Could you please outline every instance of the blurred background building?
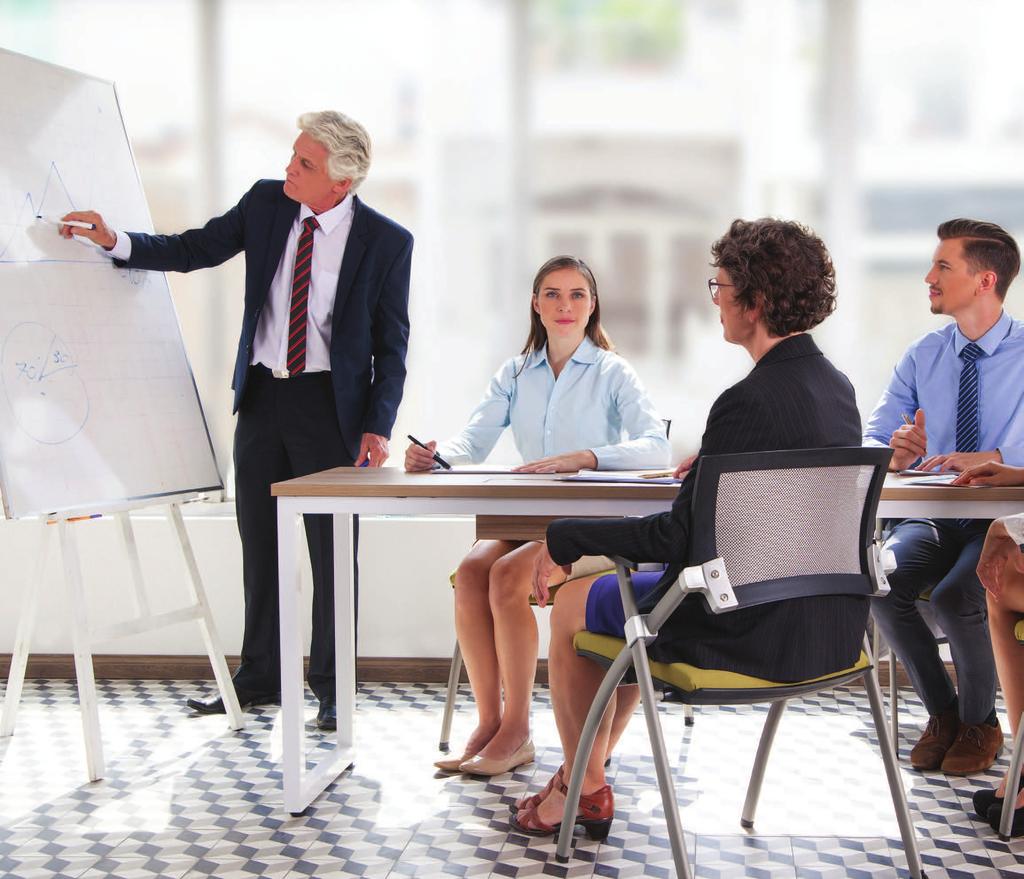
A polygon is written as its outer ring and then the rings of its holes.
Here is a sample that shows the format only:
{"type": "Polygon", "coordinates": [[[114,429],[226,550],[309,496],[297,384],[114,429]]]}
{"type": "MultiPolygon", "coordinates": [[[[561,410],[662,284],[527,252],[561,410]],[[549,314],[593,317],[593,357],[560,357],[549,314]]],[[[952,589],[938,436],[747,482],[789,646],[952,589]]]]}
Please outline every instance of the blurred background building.
{"type": "MultiPolygon", "coordinates": [[[[940,221],[963,214],[993,220],[1024,236],[1024,69],[1017,57],[1024,7],[1014,0],[904,0],[430,0],[160,0],[0,0],[0,46],[114,80],[158,232],[196,225],[233,204],[257,177],[283,177],[299,112],[336,107],[365,123],[375,142],[375,162],[359,196],[416,234],[409,378],[392,449],[398,460],[406,433],[442,439],[461,426],[494,371],[526,339],[531,275],[543,260],[559,251],[580,255],[596,270],[606,326],[621,352],[634,363],[672,428],[677,455],[695,450],[711,400],[751,366],[744,352],[724,343],[706,285],[710,245],[734,217],[776,216],[804,221],[825,238],[837,264],[841,306],[815,336],[855,384],[863,415],[874,405],[902,348],[946,319],[929,316],[924,282],[940,221]]],[[[241,313],[242,265],[238,259],[215,271],[169,278],[222,469],[230,477],[230,371],[241,313]]],[[[1011,289],[1007,309],[1019,313],[1020,289],[1011,289]]]]}

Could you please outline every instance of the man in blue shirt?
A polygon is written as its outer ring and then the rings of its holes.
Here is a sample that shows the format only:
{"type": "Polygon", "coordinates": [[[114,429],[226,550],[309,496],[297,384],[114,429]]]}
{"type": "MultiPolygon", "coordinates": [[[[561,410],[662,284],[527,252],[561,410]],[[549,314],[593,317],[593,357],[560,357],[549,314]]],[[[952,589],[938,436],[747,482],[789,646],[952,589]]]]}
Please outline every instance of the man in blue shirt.
{"type": "MultiPolygon", "coordinates": [[[[1019,248],[1011,236],[995,224],[959,218],[940,225],[932,267],[926,278],[932,313],[954,317],[954,322],[917,340],[903,355],[864,432],[865,445],[890,445],[894,450],[890,468],[958,470],[989,460],[1024,465],[1024,324],[1003,312],[1003,299],[1020,266],[1019,248]]],[[[911,751],[913,768],[962,775],[983,771],[994,763],[1004,740],[994,709],[996,674],[987,628],[985,596],[975,570],[989,522],[985,520],[907,519],[893,523],[887,544],[896,554],[898,568],[890,578],[891,594],[873,602],[874,621],[903,663],[930,716],[926,730],[911,751]],[[914,602],[927,591],[937,621],[948,638],[958,682],[959,698],[940,657],[936,641],[914,602]]]]}

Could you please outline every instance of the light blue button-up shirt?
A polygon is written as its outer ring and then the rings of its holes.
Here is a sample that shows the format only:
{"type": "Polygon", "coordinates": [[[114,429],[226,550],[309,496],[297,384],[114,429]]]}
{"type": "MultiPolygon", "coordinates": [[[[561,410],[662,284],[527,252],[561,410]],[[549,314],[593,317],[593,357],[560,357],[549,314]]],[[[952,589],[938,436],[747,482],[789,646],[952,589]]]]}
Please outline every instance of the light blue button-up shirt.
{"type": "MultiPolygon", "coordinates": [[[[887,446],[895,430],[903,424],[902,412],[913,418],[917,408],[924,410],[929,455],[953,453],[956,449],[956,424],[959,378],[963,363],[958,354],[969,342],[954,322],[919,339],[910,346],[896,366],[890,383],[869,419],[864,434],[864,445],[887,446]]],[[[979,376],[979,451],[998,449],[1005,463],[1017,466],[1024,466],[1024,322],[1013,319],[1004,311],[995,325],[976,342],[986,354],[976,360],[979,376]]]]}
{"type": "Polygon", "coordinates": [[[439,453],[453,463],[480,463],[486,458],[507,426],[511,426],[516,447],[524,462],[589,448],[596,456],[599,470],[659,468],[667,466],[671,454],[664,424],[631,366],[620,356],[599,348],[586,336],[556,379],[549,365],[546,348],[510,359],[496,373],[465,428],[459,434],[440,445],[439,453]]]}

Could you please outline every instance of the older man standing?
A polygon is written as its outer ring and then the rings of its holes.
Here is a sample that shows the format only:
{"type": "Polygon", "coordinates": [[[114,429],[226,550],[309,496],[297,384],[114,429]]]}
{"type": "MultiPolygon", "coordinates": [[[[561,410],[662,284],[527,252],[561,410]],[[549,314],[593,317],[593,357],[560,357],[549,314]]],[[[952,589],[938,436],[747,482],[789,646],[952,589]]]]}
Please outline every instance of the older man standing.
{"type": "MultiPolygon", "coordinates": [[[[301,115],[285,180],[259,180],[226,214],[209,220],[204,227],[169,236],[115,232],[94,211],[74,211],[63,218],[93,222],[95,230],[73,230],[107,250],[118,264],[141,269],[183,272],[217,265],[244,251],[246,263],[244,311],[232,386],[237,419],[234,446],[237,521],[242,544],[245,615],[241,663],[232,679],[242,708],[279,701],[280,683],[276,512],[270,484],[336,466],[381,466],[388,457],[388,441],[403,391],[409,327],[407,303],[413,238],[407,230],[363,204],[354,193],[367,174],[371,158],[370,138],[362,126],[340,113],[327,111],[301,115]]],[[[314,583],[312,640],[308,682],[320,701],[316,724],[323,730],[336,727],[333,589],[333,539],[329,517],[308,515],[305,519],[314,583]]],[[[221,698],[187,701],[199,713],[224,713],[221,698]]],[[[69,238],[72,229],[62,225],[61,234],[69,238]]]]}

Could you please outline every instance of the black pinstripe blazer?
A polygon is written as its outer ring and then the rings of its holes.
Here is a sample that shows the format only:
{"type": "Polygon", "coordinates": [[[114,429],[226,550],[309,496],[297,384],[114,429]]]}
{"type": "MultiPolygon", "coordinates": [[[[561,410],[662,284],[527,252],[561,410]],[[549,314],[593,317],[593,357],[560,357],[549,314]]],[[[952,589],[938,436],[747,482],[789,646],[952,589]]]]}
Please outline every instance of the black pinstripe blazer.
{"type": "MultiPolygon", "coordinates": [[[[868,611],[866,599],[851,597],[814,597],[712,616],[707,610],[702,598],[689,596],[665,625],[650,650],[652,658],[731,670],[777,681],[796,681],[823,674],[856,662],[868,611]]],[[[799,334],[780,342],[758,361],[748,376],[721,394],[711,408],[700,448],[700,455],[838,446],[860,446],[861,423],[851,382],[826,359],[809,334],[799,334]]],[[[627,519],[566,519],[553,522],[546,533],[552,559],[565,565],[584,555],[617,554],[637,561],[670,563],[657,589],[641,603],[641,611],[650,610],[688,561],[688,542],[694,471],[684,481],[670,511],[655,516],[627,519]]]]}

